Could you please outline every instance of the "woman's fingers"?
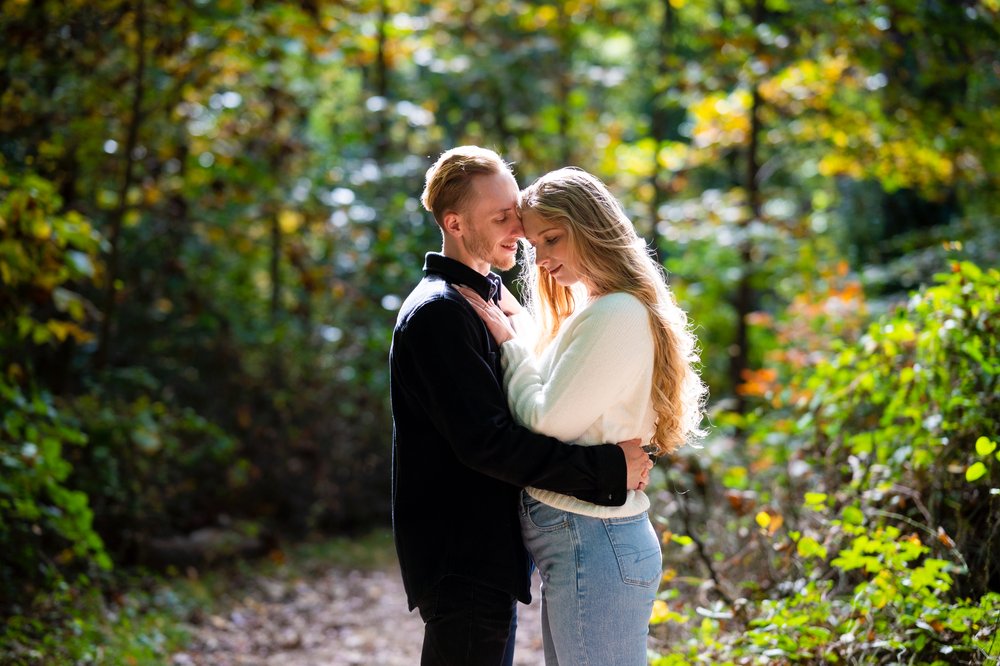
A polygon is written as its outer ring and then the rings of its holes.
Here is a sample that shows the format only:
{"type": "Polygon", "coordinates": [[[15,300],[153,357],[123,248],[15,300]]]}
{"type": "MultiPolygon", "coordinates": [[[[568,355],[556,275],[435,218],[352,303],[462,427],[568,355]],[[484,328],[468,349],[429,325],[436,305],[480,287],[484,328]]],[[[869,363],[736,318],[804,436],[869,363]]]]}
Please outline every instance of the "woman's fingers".
{"type": "Polygon", "coordinates": [[[466,298],[468,302],[476,308],[482,315],[490,314],[503,313],[495,303],[484,301],[480,295],[471,289],[463,286],[454,285],[456,289],[466,298]]]}
{"type": "Polygon", "coordinates": [[[491,311],[488,304],[482,300],[483,299],[473,292],[472,295],[463,293],[463,295],[483,321],[490,327],[496,326],[498,322],[497,314],[491,311]]]}
{"type": "Polygon", "coordinates": [[[455,288],[472,304],[480,308],[484,308],[487,304],[478,293],[466,287],[455,285],[455,288]]]}

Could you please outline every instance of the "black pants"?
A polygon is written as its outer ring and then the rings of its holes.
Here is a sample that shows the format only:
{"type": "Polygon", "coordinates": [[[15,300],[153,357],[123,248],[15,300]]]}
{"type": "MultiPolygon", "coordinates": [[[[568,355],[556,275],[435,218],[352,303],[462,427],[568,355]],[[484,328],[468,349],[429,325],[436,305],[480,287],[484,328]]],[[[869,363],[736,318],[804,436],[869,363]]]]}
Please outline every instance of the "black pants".
{"type": "Polygon", "coordinates": [[[426,600],[418,605],[420,614],[425,623],[425,629],[421,660],[421,666],[503,666],[512,664],[516,623],[516,599],[510,594],[479,584],[466,578],[447,577],[437,584],[426,600]]]}

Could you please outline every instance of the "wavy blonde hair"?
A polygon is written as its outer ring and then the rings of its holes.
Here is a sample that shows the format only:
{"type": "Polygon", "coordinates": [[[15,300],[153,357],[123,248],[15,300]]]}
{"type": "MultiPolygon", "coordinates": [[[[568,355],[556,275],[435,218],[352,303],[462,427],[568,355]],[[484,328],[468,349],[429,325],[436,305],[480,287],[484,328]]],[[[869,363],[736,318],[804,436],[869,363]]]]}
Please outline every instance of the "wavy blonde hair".
{"type": "MultiPolygon", "coordinates": [[[[699,351],[686,314],[677,304],[666,284],[663,270],[653,258],[620,204],[599,179],[578,168],[568,167],[547,173],[521,192],[521,210],[532,210],[545,220],[566,230],[569,245],[594,296],[620,292],[632,294],[648,309],[654,343],[652,398],[656,419],[651,445],[657,455],[669,454],[684,444],[704,436],[701,424],[707,390],[698,373],[699,351]]],[[[536,267],[529,247],[522,268],[522,279],[527,286],[528,304],[540,324],[539,352],[552,342],[564,321],[576,308],[573,288],[560,286],[547,272],[536,267]]]]}

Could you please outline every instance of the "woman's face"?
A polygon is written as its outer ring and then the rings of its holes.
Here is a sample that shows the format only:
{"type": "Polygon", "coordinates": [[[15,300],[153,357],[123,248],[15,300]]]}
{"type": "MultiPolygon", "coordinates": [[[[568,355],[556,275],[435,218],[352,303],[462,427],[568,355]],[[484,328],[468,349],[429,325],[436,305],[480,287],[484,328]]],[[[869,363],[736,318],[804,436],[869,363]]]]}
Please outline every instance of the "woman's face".
{"type": "Polygon", "coordinates": [[[522,221],[525,237],[534,248],[536,265],[553,277],[558,284],[564,287],[568,287],[580,282],[584,282],[584,274],[572,248],[567,230],[562,226],[546,220],[535,211],[526,209],[522,211],[522,221]]]}

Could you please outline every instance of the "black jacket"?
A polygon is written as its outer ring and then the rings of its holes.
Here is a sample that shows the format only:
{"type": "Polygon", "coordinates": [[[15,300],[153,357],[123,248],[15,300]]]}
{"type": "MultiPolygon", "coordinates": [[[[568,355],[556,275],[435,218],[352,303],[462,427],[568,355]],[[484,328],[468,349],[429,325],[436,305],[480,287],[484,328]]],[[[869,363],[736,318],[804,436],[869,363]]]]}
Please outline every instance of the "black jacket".
{"type": "Polygon", "coordinates": [[[529,485],[569,494],[598,504],[618,506],[626,499],[626,467],[623,452],[615,445],[576,447],[527,430],[513,422],[503,390],[499,348],[482,321],[452,283],[464,284],[489,299],[491,280],[459,262],[430,252],[424,265],[425,277],[402,304],[394,331],[390,357],[391,397],[394,424],[392,468],[393,529],[410,609],[414,608],[435,583],[448,574],[465,576],[515,595],[523,602],[529,602],[529,564],[519,531],[518,504],[520,489],[529,485]]]}

